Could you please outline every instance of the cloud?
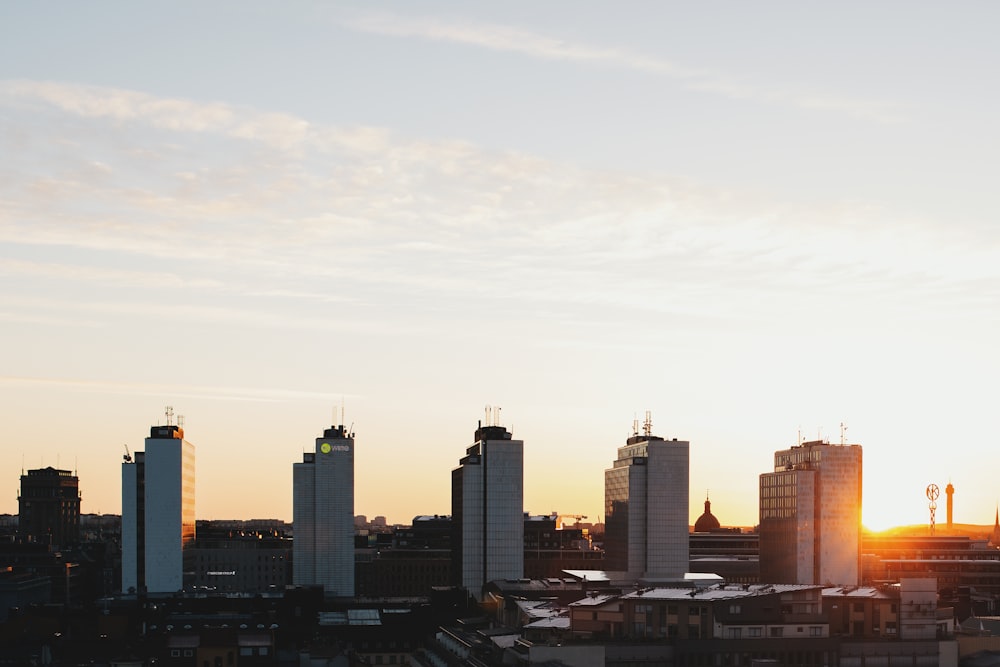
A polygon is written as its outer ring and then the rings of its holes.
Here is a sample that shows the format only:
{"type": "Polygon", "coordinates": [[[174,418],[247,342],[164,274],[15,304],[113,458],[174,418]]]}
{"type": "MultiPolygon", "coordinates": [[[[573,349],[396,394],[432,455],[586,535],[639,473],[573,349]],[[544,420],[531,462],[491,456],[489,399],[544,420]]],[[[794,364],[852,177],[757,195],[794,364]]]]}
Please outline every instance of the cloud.
{"type": "MultiPolygon", "coordinates": [[[[151,318],[166,316],[198,321],[239,323],[254,327],[297,326],[322,329],[332,325],[322,313],[298,312],[280,320],[220,298],[259,296],[294,309],[294,302],[328,300],[381,309],[383,313],[405,312],[410,302],[453,311],[456,304],[519,304],[542,313],[587,309],[764,318],[775,308],[809,306],[821,295],[853,295],[871,299],[890,289],[940,300],[968,279],[987,289],[998,273],[990,262],[991,236],[960,244],[934,227],[865,206],[793,206],[758,194],[708,187],[663,174],[586,169],[524,153],[488,150],[464,141],[432,141],[399,136],[387,129],[325,126],[292,116],[183,100],[161,100],[145,93],[50,83],[0,84],[0,104],[17,117],[26,146],[59,145],[59,151],[45,163],[46,150],[7,151],[0,161],[0,274],[24,279],[26,300],[7,300],[7,318],[53,318],[65,308],[76,309],[89,320],[106,319],[116,306],[104,295],[74,303],[33,294],[32,283],[96,284],[111,295],[120,287],[219,297],[218,303],[170,303],[147,310],[132,293],[122,297],[125,310],[151,318]],[[752,297],[763,293],[783,295],[760,305],[752,297]],[[22,105],[42,105],[44,123],[22,105]],[[44,261],[25,260],[24,248],[40,253],[44,261]],[[66,118],[84,119],[84,125],[57,122],[66,118]]],[[[355,324],[360,332],[378,330],[377,314],[355,324]]]]}
{"type": "Polygon", "coordinates": [[[0,385],[14,386],[23,388],[60,389],[90,393],[100,393],[125,395],[168,396],[237,401],[266,402],[287,402],[309,400],[329,402],[356,395],[338,393],[292,390],[281,388],[266,388],[211,386],[83,380],[71,378],[41,378],[14,376],[0,376],[0,385]]]}
{"type": "Polygon", "coordinates": [[[468,21],[408,17],[386,12],[358,14],[342,21],[344,26],[359,32],[398,37],[409,37],[467,45],[498,51],[518,53],[532,58],[616,67],[676,79],[687,89],[726,97],[835,113],[882,123],[897,123],[905,120],[905,116],[891,105],[884,102],[857,98],[821,91],[802,90],[792,87],[770,86],[743,82],[731,76],[710,69],[689,67],[666,59],[649,56],[627,49],[571,43],[561,39],[509,26],[468,21]]]}

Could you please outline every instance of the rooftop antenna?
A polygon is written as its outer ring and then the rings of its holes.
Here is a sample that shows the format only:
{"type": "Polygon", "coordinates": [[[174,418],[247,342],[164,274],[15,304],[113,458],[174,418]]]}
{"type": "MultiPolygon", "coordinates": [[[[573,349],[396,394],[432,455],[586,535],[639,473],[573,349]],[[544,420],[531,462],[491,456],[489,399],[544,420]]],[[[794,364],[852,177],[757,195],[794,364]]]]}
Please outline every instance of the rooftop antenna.
{"type": "Polygon", "coordinates": [[[183,415],[178,415],[177,419],[178,427],[182,429],[183,429],[184,425],[185,419],[183,415]]]}
{"type": "Polygon", "coordinates": [[[500,416],[501,411],[502,407],[498,406],[497,405],[495,415],[495,419],[496,423],[494,425],[499,427],[502,423],[500,416]]]}
{"type": "Polygon", "coordinates": [[[638,436],[639,432],[639,422],[638,418],[635,414],[634,416],[632,430],[632,436],[638,436]]]}
{"type": "Polygon", "coordinates": [[[841,421],[840,426],[840,444],[843,445],[846,443],[846,435],[847,427],[845,423],[841,421]]]}
{"type": "Polygon", "coordinates": [[[492,414],[492,406],[488,404],[485,407],[485,422],[487,426],[491,426],[492,414]]]}
{"type": "Polygon", "coordinates": [[[165,407],[166,425],[171,427],[174,414],[174,410],[173,407],[169,405],[165,407]]]}
{"type": "Polygon", "coordinates": [[[799,426],[797,433],[797,445],[801,445],[803,441],[801,426],[799,426]]]}
{"type": "Polygon", "coordinates": [[[342,396],[341,409],[340,414],[341,418],[340,419],[340,425],[343,426],[344,422],[345,403],[345,399],[343,395],[342,396]]]}
{"type": "Polygon", "coordinates": [[[651,412],[650,410],[645,410],[645,420],[643,424],[643,435],[647,437],[651,436],[652,431],[651,412]]]}

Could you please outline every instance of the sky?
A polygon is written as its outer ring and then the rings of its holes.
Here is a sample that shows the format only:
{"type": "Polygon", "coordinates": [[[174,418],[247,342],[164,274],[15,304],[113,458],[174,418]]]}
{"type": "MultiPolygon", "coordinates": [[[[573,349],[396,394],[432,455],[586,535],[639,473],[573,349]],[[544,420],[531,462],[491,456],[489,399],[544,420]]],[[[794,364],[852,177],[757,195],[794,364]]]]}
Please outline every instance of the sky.
{"type": "Polygon", "coordinates": [[[49,465],[79,472],[83,512],[120,512],[120,465],[172,406],[197,450],[197,514],[201,518],[292,518],[292,466],[332,422],[356,431],[355,513],[407,524],[416,514],[450,514],[450,476],[490,405],[525,448],[525,511],[603,517],[603,473],[648,409],[656,435],[690,441],[691,522],[708,496],[722,525],[752,526],[757,522],[758,475],[773,469],[773,454],[804,439],[863,445],[865,525],[872,528],[929,522],[927,484],[955,484],[954,521],[992,525],[997,508],[995,411],[1000,363],[1000,203],[995,184],[1000,158],[997,4],[731,2],[277,3],[4,2],[0,14],[0,512],[16,513],[20,471],[49,465]]]}

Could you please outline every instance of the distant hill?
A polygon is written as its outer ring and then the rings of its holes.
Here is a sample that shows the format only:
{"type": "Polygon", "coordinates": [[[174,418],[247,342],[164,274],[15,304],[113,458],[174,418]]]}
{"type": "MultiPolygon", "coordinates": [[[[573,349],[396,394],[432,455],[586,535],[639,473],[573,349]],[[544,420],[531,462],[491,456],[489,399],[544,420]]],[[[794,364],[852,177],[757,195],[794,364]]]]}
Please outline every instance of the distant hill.
{"type": "MultiPolygon", "coordinates": [[[[935,527],[935,535],[942,536],[954,535],[959,536],[967,536],[974,539],[989,539],[993,531],[993,525],[959,524],[953,524],[950,530],[940,524],[935,527]]],[[[885,536],[930,536],[929,524],[917,524],[890,528],[882,531],[876,531],[864,530],[866,534],[885,536]]]]}

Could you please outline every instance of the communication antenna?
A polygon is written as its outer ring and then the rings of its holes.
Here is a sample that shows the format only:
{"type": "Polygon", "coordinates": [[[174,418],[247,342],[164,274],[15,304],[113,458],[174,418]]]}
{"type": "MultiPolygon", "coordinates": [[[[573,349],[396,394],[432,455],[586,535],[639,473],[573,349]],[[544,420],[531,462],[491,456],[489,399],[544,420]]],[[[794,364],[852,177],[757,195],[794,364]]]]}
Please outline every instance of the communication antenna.
{"type": "Polygon", "coordinates": [[[632,436],[638,436],[639,432],[639,421],[637,416],[634,416],[632,430],[632,436]]]}
{"type": "Polygon", "coordinates": [[[845,423],[841,421],[840,426],[840,444],[843,445],[846,443],[846,435],[847,427],[845,423]]]}
{"type": "Polygon", "coordinates": [[[643,426],[643,434],[647,437],[651,436],[652,432],[651,411],[647,410],[645,412],[645,420],[643,426]]]}
{"type": "Polygon", "coordinates": [[[488,404],[485,407],[485,422],[487,426],[491,426],[492,410],[492,406],[488,404]]]}
{"type": "Polygon", "coordinates": [[[174,417],[174,411],[173,407],[169,405],[165,407],[166,425],[168,426],[172,425],[173,415],[174,417]]]}
{"type": "Polygon", "coordinates": [[[500,415],[502,408],[499,406],[496,407],[495,418],[496,422],[493,426],[499,426],[503,423],[502,422],[500,415]]]}
{"type": "Polygon", "coordinates": [[[182,429],[183,429],[184,425],[185,419],[183,415],[178,415],[177,419],[178,427],[182,429]]]}
{"type": "Polygon", "coordinates": [[[928,506],[930,514],[930,534],[934,536],[935,530],[935,517],[937,505],[936,502],[940,494],[939,488],[936,484],[932,483],[926,487],[926,496],[929,501],[928,506]]]}

